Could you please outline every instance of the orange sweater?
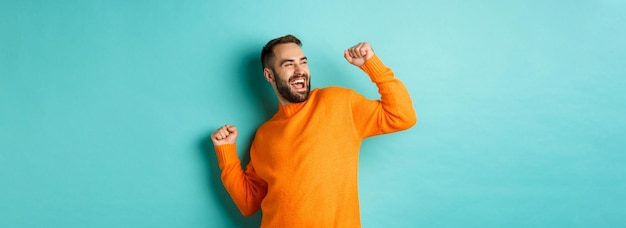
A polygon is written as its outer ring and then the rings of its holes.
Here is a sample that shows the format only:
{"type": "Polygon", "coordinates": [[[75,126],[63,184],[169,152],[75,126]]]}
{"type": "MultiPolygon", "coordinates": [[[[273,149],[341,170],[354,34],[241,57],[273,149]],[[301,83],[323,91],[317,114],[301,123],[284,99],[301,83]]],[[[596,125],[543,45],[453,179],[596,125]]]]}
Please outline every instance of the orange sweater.
{"type": "Polygon", "coordinates": [[[250,152],[250,160],[245,172],[241,167],[235,144],[224,145],[215,147],[224,185],[243,215],[253,215],[260,207],[263,213],[261,227],[361,227],[360,218],[357,179],[358,157],[361,142],[366,137],[403,130],[413,126],[417,120],[409,94],[402,82],[395,78],[392,71],[388,68],[374,55],[361,67],[378,87],[382,100],[369,100],[352,90],[336,87],[313,90],[308,100],[304,102],[279,107],[278,112],[257,130],[250,152]]]}

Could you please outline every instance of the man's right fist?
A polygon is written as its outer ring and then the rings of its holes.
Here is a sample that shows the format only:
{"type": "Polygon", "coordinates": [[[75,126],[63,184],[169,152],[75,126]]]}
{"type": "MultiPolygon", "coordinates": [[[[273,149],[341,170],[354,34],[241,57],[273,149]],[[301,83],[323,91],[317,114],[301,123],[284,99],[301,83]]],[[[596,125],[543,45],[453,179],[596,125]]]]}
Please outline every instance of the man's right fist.
{"type": "Polygon", "coordinates": [[[236,139],[238,135],[238,133],[236,127],[228,124],[227,124],[215,130],[211,135],[211,138],[213,142],[214,146],[218,146],[226,144],[235,144],[236,139]]]}

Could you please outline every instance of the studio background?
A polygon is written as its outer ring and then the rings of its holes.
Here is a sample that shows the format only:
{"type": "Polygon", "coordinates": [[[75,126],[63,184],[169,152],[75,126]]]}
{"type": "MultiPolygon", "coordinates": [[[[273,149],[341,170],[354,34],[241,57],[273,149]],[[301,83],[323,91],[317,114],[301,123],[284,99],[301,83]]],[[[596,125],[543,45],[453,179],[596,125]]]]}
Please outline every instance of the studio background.
{"type": "Polygon", "coordinates": [[[337,85],[351,88],[374,100],[378,91],[365,74],[343,60],[343,50],[361,41],[368,41],[379,56],[409,88],[420,122],[408,131],[365,140],[361,148],[359,183],[363,227],[626,227],[626,117],[626,0],[574,1],[409,1],[229,1],[224,0],[142,1],[34,1],[2,0],[0,4],[0,227],[258,227],[261,213],[249,218],[242,217],[223,188],[209,134],[224,123],[236,124],[240,132],[238,153],[245,163],[255,129],[275,112],[278,104],[270,86],[264,81],[259,59],[261,47],[270,39],[290,33],[302,38],[315,88],[337,85]]]}

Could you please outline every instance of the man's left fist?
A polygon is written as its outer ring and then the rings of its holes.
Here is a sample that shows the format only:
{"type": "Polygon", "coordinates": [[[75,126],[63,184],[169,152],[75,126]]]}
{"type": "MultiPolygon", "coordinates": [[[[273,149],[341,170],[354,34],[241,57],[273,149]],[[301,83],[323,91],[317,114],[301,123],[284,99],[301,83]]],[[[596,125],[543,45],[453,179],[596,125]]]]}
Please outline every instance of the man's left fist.
{"type": "Polygon", "coordinates": [[[344,51],[344,58],[350,63],[358,67],[362,66],[367,60],[371,58],[374,54],[373,50],[370,45],[366,42],[361,42],[356,45],[344,51]]]}

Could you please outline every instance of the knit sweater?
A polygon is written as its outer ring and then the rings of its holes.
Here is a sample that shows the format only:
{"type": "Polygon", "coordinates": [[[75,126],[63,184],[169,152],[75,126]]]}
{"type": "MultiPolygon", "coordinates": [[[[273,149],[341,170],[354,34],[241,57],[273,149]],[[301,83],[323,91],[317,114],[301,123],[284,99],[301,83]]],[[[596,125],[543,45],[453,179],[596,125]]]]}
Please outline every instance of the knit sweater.
{"type": "Polygon", "coordinates": [[[409,94],[402,82],[395,78],[393,72],[382,63],[375,54],[360,67],[379,88],[381,100],[370,100],[352,90],[338,87],[333,87],[312,90],[309,99],[304,102],[280,106],[273,117],[258,128],[250,150],[250,160],[244,172],[237,155],[235,143],[215,147],[224,185],[243,215],[253,215],[260,207],[263,213],[261,227],[361,227],[360,218],[357,178],[358,158],[361,142],[366,137],[408,129],[416,123],[417,119],[409,94]]]}

